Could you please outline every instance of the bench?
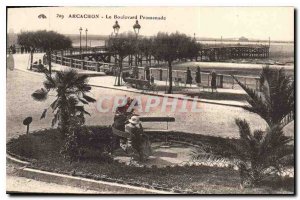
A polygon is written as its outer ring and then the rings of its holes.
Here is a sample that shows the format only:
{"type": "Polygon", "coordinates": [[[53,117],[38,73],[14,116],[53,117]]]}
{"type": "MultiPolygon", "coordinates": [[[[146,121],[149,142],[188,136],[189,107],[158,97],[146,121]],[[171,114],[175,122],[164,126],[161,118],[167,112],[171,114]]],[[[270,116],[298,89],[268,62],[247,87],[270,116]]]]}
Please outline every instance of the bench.
{"type": "Polygon", "coordinates": [[[140,121],[143,122],[166,122],[167,124],[167,130],[168,128],[168,123],[171,122],[175,122],[175,118],[173,117],[139,117],[140,121]]]}
{"type": "Polygon", "coordinates": [[[151,84],[151,82],[147,80],[136,79],[130,78],[124,78],[124,80],[126,84],[127,87],[132,87],[138,89],[142,89],[144,93],[145,90],[154,91],[152,92],[156,91],[156,86],[155,84],[151,84]]]}
{"type": "MultiPolygon", "coordinates": [[[[175,118],[173,117],[139,117],[140,121],[143,122],[166,122],[167,124],[167,129],[166,129],[168,132],[168,123],[171,122],[175,122],[175,118]]],[[[168,137],[166,134],[165,138],[165,142],[163,146],[161,147],[169,147],[168,137]]],[[[162,131],[164,130],[159,130],[162,131]]],[[[157,131],[156,129],[155,131],[157,131]]]]}
{"type": "MultiPolygon", "coordinates": [[[[168,123],[171,122],[175,122],[175,118],[173,117],[139,117],[140,121],[143,122],[167,122],[167,131],[168,129],[168,123]]],[[[117,135],[117,136],[125,138],[129,138],[130,136],[131,135],[127,132],[119,130],[114,127],[112,127],[112,130],[113,134],[117,135]]]]}

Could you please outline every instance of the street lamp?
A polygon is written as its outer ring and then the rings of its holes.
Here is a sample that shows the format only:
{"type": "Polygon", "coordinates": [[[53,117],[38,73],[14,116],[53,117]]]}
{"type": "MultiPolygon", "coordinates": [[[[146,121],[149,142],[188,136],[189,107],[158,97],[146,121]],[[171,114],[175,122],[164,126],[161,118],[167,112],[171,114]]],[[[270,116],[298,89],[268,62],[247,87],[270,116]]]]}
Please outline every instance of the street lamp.
{"type": "MultiPolygon", "coordinates": [[[[141,28],[140,23],[139,25],[138,20],[136,20],[136,22],[133,26],[134,31],[136,35],[136,39],[137,40],[140,28],[141,28]]],[[[138,52],[135,56],[135,60],[136,70],[137,74],[135,75],[137,79],[138,77],[138,64],[137,60],[138,56],[138,52]]],[[[136,42],[136,50],[138,50],[138,46],[137,41],[136,42]]]]}
{"type": "Polygon", "coordinates": [[[87,34],[88,30],[87,27],[85,31],[86,33],[86,51],[87,49],[87,34]]]}
{"type": "Polygon", "coordinates": [[[118,22],[117,20],[113,26],[114,32],[117,37],[120,27],[120,24],[119,26],[118,22]]]}
{"type": "Polygon", "coordinates": [[[81,26],[79,30],[80,32],[80,56],[82,60],[82,55],[81,42],[81,33],[83,29],[82,28],[81,26]]]}
{"type": "MultiPolygon", "coordinates": [[[[123,62],[117,59],[117,55],[116,52],[114,57],[115,61],[115,66],[117,66],[117,62],[119,62],[118,66],[119,64],[119,67],[118,72],[114,72],[116,76],[115,80],[115,86],[120,86],[121,82],[121,67],[122,63],[120,62],[123,62]],[[116,82],[117,82],[119,83],[116,84],[116,82]]],[[[115,24],[113,26],[114,33],[116,38],[114,39],[117,39],[118,31],[119,33],[120,25],[119,26],[118,21],[115,21],[115,24]]]]}
{"type": "Polygon", "coordinates": [[[136,38],[138,36],[140,28],[141,28],[140,23],[139,25],[138,20],[136,20],[136,22],[133,26],[134,31],[136,35],[136,38]]]}

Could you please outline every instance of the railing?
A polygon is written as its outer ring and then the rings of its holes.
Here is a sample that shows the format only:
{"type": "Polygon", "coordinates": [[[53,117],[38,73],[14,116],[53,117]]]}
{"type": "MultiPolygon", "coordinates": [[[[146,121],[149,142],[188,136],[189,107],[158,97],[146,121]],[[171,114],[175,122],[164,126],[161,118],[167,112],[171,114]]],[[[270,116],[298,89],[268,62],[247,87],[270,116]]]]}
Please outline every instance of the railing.
{"type": "MultiPolygon", "coordinates": [[[[114,74],[118,70],[114,63],[109,63],[93,61],[82,60],[73,58],[65,57],[58,55],[52,54],[51,58],[53,63],[55,63],[73,68],[101,72],[106,72],[108,71],[114,74]]],[[[222,74],[217,74],[217,87],[222,88],[241,89],[235,80],[230,75],[222,74]]],[[[247,86],[251,88],[256,90],[260,90],[259,77],[249,76],[244,76],[236,75],[235,77],[241,82],[247,86]]],[[[168,69],[162,68],[150,68],[150,73],[154,78],[156,80],[162,81],[166,81],[166,85],[168,82],[168,69]]],[[[181,80],[179,81],[183,84],[187,83],[186,82],[186,71],[182,70],[173,70],[173,79],[181,80]]],[[[207,72],[201,72],[201,83],[207,86],[211,86],[211,74],[207,72]]],[[[145,67],[138,67],[139,77],[145,77],[145,67]]],[[[132,69],[132,67],[127,65],[124,62],[123,68],[123,72],[128,71],[132,69]]],[[[192,84],[196,84],[195,80],[196,72],[191,72],[193,77],[192,84]]]]}
{"type": "Polygon", "coordinates": [[[219,48],[269,48],[269,46],[268,45],[258,44],[202,44],[202,49],[206,49],[219,48]]]}
{"type": "Polygon", "coordinates": [[[107,52],[107,50],[105,46],[101,47],[89,47],[87,48],[83,47],[80,49],[79,47],[75,47],[71,49],[62,50],[54,52],[57,55],[67,56],[78,55],[91,54],[98,53],[102,53],[107,52]]]}
{"type": "MultiPolygon", "coordinates": [[[[221,88],[240,89],[241,89],[237,82],[233,79],[231,75],[223,74],[217,74],[217,87],[221,88]]],[[[251,76],[245,76],[235,75],[236,78],[247,86],[251,88],[256,90],[260,90],[260,88],[259,77],[251,76]]],[[[167,84],[168,80],[168,69],[162,68],[150,68],[150,74],[152,74],[153,75],[155,80],[166,81],[167,84]]],[[[173,70],[172,74],[173,76],[173,81],[175,78],[178,80],[183,84],[187,83],[186,82],[186,71],[182,70],[173,70]]],[[[201,72],[201,84],[208,86],[211,86],[211,79],[212,77],[210,73],[206,72],[201,72]]],[[[191,72],[193,80],[192,79],[192,84],[196,84],[195,78],[196,76],[196,72],[191,72]]],[[[139,70],[139,76],[144,76],[143,68],[139,70]]]]}
{"type": "Polygon", "coordinates": [[[73,58],[65,57],[60,55],[52,54],[51,57],[51,61],[54,63],[59,64],[65,66],[67,66],[71,68],[75,68],[85,70],[97,71],[98,72],[112,71],[115,66],[115,64],[101,62],[93,61],[82,60],[73,58]]]}

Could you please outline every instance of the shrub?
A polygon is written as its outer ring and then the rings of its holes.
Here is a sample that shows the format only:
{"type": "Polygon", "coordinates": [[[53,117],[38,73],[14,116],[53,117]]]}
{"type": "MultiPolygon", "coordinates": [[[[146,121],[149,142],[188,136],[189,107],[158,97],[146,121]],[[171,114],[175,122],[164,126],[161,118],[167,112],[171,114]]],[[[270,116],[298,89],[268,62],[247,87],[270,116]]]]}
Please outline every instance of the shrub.
{"type": "Polygon", "coordinates": [[[253,132],[251,132],[248,122],[245,120],[236,119],[236,123],[238,126],[241,140],[241,144],[230,144],[229,146],[233,151],[233,156],[239,160],[239,167],[241,178],[242,184],[252,185],[256,186],[261,184],[262,181],[271,176],[275,176],[281,173],[282,168],[286,161],[294,152],[288,147],[288,143],[292,140],[291,139],[283,135],[282,126],[274,126],[265,130],[267,131],[256,130],[253,132]]]}

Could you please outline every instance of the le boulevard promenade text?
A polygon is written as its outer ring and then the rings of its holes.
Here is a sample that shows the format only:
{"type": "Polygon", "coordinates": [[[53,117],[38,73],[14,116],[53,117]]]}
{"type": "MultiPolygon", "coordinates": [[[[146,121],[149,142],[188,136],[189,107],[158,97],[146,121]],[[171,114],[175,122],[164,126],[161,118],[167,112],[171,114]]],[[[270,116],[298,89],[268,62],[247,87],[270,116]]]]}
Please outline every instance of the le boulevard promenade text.
{"type": "MultiPolygon", "coordinates": [[[[67,15],[67,18],[72,19],[114,19],[118,20],[122,19],[126,19],[133,20],[131,19],[142,20],[166,20],[166,17],[164,16],[154,16],[136,15],[129,16],[127,15],[111,15],[89,14],[71,14],[67,15]]],[[[56,17],[62,19],[66,18],[65,17],[65,15],[63,14],[57,14],[56,17]]]]}

